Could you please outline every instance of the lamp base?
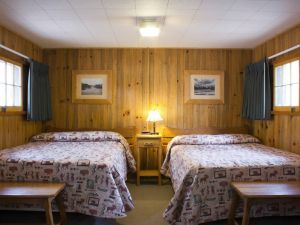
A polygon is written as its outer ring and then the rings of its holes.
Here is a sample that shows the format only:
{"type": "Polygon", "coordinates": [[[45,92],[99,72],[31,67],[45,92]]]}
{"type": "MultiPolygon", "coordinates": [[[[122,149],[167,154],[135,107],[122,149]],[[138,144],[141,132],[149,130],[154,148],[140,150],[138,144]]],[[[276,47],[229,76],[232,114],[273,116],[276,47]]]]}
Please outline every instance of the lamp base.
{"type": "Polygon", "coordinates": [[[157,132],[150,132],[151,135],[159,135],[159,133],[157,132]]]}

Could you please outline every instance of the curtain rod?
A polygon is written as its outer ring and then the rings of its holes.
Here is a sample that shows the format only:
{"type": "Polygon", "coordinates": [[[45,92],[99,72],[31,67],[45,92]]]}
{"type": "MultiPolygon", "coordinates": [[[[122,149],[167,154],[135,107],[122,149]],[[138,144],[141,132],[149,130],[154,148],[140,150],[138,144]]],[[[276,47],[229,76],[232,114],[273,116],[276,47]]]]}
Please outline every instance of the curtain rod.
{"type": "Polygon", "coordinates": [[[292,47],[280,52],[273,55],[269,57],[268,58],[268,59],[272,59],[283,54],[287,53],[296,49],[300,47],[300,44],[297,45],[292,47]]]}
{"type": "Polygon", "coordinates": [[[1,44],[0,43],[0,48],[2,48],[10,52],[23,58],[27,60],[31,59],[29,57],[18,52],[5,46],[1,44]]]}

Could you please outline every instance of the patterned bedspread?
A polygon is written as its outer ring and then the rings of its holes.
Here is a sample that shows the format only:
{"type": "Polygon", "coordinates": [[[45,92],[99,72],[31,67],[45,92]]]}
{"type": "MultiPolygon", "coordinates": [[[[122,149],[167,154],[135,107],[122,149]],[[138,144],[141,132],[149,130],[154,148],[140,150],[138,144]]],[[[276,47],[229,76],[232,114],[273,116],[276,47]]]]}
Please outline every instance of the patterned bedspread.
{"type": "MultiPolygon", "coordinates": [[[[259,144],[259,140],[249,135],[186,135],[176,137],[169,143],[167,155],[161,170],[162,173],[171,177],[172,182],[175,193],[164,213],[165,220],[172,224],[178,224],[193,225],[227,218],[229,211],[231,200],[231,194],[230,181],[251,181],[300,180],[300,155],[287,152],[259,144]]],[[[258,204],[251,208],[251,216],[289,215],[300,215],[300,204],[293,205],[290,203],[276,201],[258,204]]],[[[240,206],[237,214],[241,215],[242,209],[240,206]]]]}
{"type": "MultiPolygon", "coordinates": [[[[33,137],[30,143],[16,147],[7,149],[0,151],[0,181],[29,181],[64,182],[67,184],[64,192],[64,199],[67,210],[100,217],[113,218],[122,217],[126,216],[126,212],[134,208],[130,194],[125,183],[127,174],[127,170],[135,171],[135,162],[128,145],[127,141],[119,134],[112,132],[59,132],[57,133],[44,133],[33,137]]],[[[32,205],[28,205],[25,207],[37,207],[32,205]]],[[[17,205],[13,207],[21,207],[17,205]]]]}

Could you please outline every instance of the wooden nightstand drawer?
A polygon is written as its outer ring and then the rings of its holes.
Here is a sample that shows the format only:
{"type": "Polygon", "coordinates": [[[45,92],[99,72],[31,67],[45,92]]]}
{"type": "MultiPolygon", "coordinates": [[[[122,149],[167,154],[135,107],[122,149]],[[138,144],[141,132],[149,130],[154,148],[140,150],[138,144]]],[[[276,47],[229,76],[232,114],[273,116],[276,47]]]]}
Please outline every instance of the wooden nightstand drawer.
{"type": "Polygon", "coordinates": [[[141,147],[160,147],[161,143],[160,139],[144,139],[146,140],[142,139],[139,139],[138,142],[138,146],[141,147]]]}

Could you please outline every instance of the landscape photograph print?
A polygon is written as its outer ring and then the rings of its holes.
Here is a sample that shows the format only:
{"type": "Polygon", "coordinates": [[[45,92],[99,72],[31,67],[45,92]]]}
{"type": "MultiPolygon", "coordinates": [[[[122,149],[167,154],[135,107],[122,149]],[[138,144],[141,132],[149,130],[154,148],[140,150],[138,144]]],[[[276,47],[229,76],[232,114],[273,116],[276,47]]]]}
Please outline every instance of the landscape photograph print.
{"type": "Polygon", "coordinates": [[[81,95],[102,95],[103,93],[103,80],[100,78],[82,78],[81,81],[81,95]]]}
{"type": "Polygon", "coordinates": [[[199,95],[204,96],[208,95],[209,96],[215,95],[215,83],[216,85],[215,79],[209,79],[203,78],[205,79],[199,78],[193,78],[194,80],[194,95],[199,95]]]}
{"type": "Polygon", "coordinates": [[[197,70],[184,70],[184,102],[188,104],[224,104],[224,79],[225,75],[224,71],[197,70]]]}
{"type": "Polygon", "coordinates": [[[113,85],[112,84],[112,70],[72,70],[72,103],[92,104],[111,104],[112,102],[113,85]]]}

